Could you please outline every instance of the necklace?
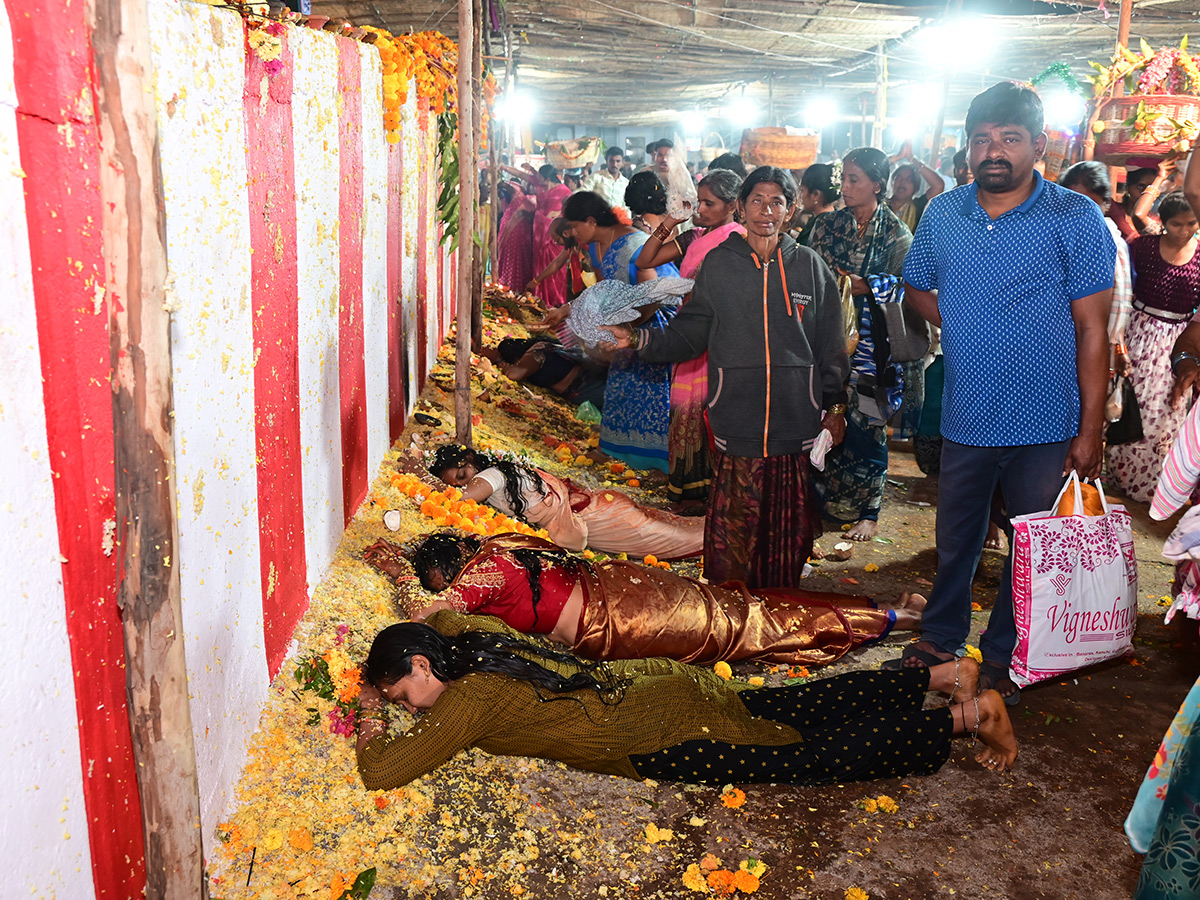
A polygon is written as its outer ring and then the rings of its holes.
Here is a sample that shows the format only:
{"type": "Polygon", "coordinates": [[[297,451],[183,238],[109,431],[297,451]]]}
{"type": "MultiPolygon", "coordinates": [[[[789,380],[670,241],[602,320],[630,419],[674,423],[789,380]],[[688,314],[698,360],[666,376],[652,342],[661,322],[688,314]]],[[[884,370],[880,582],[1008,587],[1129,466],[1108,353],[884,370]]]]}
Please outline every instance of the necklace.
{"type": "Polygon", "coordinates": [[[856,222],[858,230],[858,239],[861,241],[874,216],[874,211],[866,220],[859,224],[856,217],[856,222]]]}

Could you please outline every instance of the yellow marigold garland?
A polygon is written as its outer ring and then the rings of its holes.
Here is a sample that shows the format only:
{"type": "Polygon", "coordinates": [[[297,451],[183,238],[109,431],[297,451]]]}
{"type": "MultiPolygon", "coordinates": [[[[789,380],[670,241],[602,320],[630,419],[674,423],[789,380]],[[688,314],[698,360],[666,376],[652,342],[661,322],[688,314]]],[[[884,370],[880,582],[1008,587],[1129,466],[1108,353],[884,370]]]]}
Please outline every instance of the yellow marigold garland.
{"type": "Polygon", "coordinates": [[[485,536],[514,532],[549,539],[545,529],[534,529],[524,523],[500,513],[488,506],[462,499],[462,492],[455,488],[449,488],[444,491],[434,491],[415,476],[407,473],[395,473],[391,478],[392,485],[412,499],[418,506],[422,514],[433,521],[435,525],[452,527],[464,532],[485,536]]]}

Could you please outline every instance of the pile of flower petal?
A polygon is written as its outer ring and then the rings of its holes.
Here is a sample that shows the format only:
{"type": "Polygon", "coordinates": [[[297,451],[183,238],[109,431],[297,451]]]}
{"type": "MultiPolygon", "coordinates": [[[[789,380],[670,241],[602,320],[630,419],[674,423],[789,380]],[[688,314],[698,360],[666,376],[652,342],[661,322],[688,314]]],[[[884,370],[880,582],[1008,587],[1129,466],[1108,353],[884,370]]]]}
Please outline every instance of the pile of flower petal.
{"type": "MultiPolygon", "coordinates": [[[[763,792],[672,786],[583,773],[552,762],[465,752],[434,773],[400,789],[366,792],[356,772],[352,727],[345,711],[357,692],[357,666],[378,630],[404,617],[391,582],[361,561],[362,549],[382,537],[403,545],[452,524],[482,533],[497,530],[497,514],[420,484],[412,476],[419,448],[453,438],[452,397],[438,385],[453,379],[453,346],[448,340],[417,409],[440,424],[410,425],[390,453],[351,525],[296,635],[298,650],[282,667],[250,748],[232,814],[222,823],[209,862],[212,896],[230,900],[341,899],[364,869],[376,869],[375,897],[434,897],[679,896],[699,890],[715,895],[752,892],[772,866],[772,840],[755,838],[746,818],[757,802],[777,806],[763,792]],[[304,660],[319,664],[331,682],[330,700],[303,689],[294,673],[304,660]],[[381,518],[389,509],[399,512],[399,532],[386,529],[381,518]]],[[[528,457],[540,467],[593,486],[612,484],[647,500],[627,467],[593,462],[594,432],[556,398],[512,383],[486,365],[476,365],[472,381],[475,445],[528,457]]],[[[511,314],[511,296],[492,289],[485,328],[487,343],[526,332],[511,314]]],[[[762,673],[775,682],[800,674],[777,666],[762,673]]],[[[392,710],[393,729],[412,724],[406,713],[392,710]]]]}

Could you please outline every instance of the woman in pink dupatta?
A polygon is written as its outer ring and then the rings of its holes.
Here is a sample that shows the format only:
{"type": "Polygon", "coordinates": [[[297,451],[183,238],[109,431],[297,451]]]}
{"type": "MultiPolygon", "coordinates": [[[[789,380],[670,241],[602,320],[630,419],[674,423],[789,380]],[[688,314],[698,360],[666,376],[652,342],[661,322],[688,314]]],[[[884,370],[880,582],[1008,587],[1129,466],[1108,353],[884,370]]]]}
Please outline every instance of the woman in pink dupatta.
{"type": "Polygon", "coordinates": [[[536,198],[525,195],[518,184],[506,183],[499,188],[510,195],[499,226],[497,241],[497,268],[495,280],[511,290],[521,292],[533,275],[533,223],[536,198]]]}
{"type": "MultiPolygon", "coordinates": [[[[695,359],[676,364],[673,369],[670,402],[668,495],[672,501],[696,501],[706,499],[712,478],[707,449],[707,431],[704,420],[704,409],[708,395],[707,352],[695,359]]],[[[638,261],[640,268],[680,260],[680,275],[685,278],[694,279],[706,254],[733,234],[744,234],[746,229],[732,220],[741,180],[740,176],[730,170],[714,170],[698,184],[698,208],[692,220],[696,227],[673,238],[668,235],[682,221],[668,216],[646,243],[638,261]]]]}
{"type": "MultiPolygon", "coordinates": [[[[504,166],[506,171],[529,182],[535,188],[537,197],[533,220],[533,264],[532,273],[542,273],[557,257],[563,248],[554,239],[551,233],[551,223],[561,214],[562,204],[573,191],[561,182],[556,169],[548,164],[540,167],[535,173],[504,166]]],[[[560,270],[534,285],[534,291],[548,309],[564,305],[567,301],[567,272],[560,270]]]]}

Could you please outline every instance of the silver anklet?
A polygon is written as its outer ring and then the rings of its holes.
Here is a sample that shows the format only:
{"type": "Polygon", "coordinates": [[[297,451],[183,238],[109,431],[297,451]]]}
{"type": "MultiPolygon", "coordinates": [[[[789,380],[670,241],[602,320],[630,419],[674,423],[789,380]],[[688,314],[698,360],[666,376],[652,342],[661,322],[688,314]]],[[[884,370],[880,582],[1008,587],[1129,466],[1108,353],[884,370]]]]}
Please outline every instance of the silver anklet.
{"type": "Polygon", "coordinates": [[[981,721],[978,704],[978,697],[971,698],[972,699],[976,715],[976,724],[972,734],[973,742],[978,742],[978,738],[981,721]]]}
{"type": "Polygon", "coordinates": [[[951,698],[953,698],[961,686],[959,676],[959,666],[961,661],[961,657],[956,657],[955,662],[955,677],[954,686],[951,693],[951,698]]]}

